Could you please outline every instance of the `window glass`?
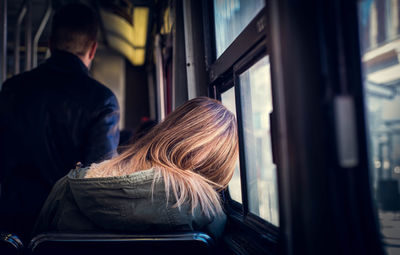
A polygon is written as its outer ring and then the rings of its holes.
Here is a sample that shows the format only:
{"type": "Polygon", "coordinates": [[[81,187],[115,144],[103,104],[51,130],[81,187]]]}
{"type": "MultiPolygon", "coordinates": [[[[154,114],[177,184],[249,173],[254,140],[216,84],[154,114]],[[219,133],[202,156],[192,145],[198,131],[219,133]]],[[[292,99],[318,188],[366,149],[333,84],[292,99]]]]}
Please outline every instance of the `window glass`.
{"type": "Polygon", "coordinates": [[[215,29],[216,47],[216,51],[217,57],[221,56],[225,50],[244,29],[265,5],[264,0],[214,0],[214,11],[215,29]]]}
{"type": "MultiPolygon", "coordinates": [[[[242,197],[241,186],[240,175],[239,160],[236,165],[234,173],[228,187],[229,189],[229,193],[232,199],[240,203],[242,203],[242,197]]],[[[234,87],[233,87],[221,94],[221,100],[223,105],[229,110],[236,115],[235,93],[234,87]]]]}
{"type": "Polygon", "coordinates": [[[240,82],[241,103],[243,120],[243,131],[245,147],[245,154],[249,208],[251,212],[267,220],[278,227],[279,220],[276,167],[272,160],[272,152],[269,114],[273,111],[272,102],[269,59],[267,55],[239,76],[240,82]]]}
{"type": "Polygon", "coordinates": [[[362,0],[359,5],[359,19],[361,50],[363,69],[363,83],[365,99],[365,107],[367,126],[370,173],[373,187],[373,195],[378,211],[382,235],[388,254],[400,254],[400,196],[399,191],[400,171],[400,65],[398,57],[400,52],[399,0],[362,0]]]}

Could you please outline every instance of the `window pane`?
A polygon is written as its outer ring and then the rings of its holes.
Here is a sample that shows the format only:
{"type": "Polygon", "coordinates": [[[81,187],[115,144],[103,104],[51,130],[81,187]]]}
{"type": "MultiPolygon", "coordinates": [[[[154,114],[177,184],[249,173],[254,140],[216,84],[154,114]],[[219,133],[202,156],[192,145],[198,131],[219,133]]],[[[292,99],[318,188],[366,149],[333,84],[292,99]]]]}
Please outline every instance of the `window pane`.
{"type": "Polygon", "coordinates": [[[215,27],[216,49],[217,57],[221,56],[222,54],[234,40],[244,29],[265,5],[264,0],[214,0],[214,13],[215,27]]]}
{"type": "Polygon", "coordinates": [[[399,0],[382,0],[378,1],[364,0],[359,3],[359,15],[361,50],[363,69],[366,121],[367,119],[369,163],[375,202],[379,211],[380,224],[382,235],[388,254],[400,254],[400,223],[399,219],[400,205],[399,183],[400,179],[400,73],[400,65],[398,57],[400,53],[399,22],[399,0]]]}
{"type": "Polygon", "coordinates": [[[253,213],[267,220],[278,227],[279,221],[276,167],[272,160],[272,153],[269,114],[273,111],[272,102],[269,58],[266,56],[256,63],[248,70],[240,75],[240,85],[244,135],[246,168],[247,176],[247,183],[249,198],[249,210],[253,213]]]}
{"type": "MultiPolygon", "coordinates": [[[[229,189],[229,193],[232,199],[240,203],[242,203],[241,183],[240,178],[240,174],[239,161],[238,161],[235,168],[234,174],[230,182],[228,187],[229,189]]],[[[221,99],[222,103],[225,107],[236,115],[235,94],[234,87],[233,87],[221,94],[221,99]]]]}

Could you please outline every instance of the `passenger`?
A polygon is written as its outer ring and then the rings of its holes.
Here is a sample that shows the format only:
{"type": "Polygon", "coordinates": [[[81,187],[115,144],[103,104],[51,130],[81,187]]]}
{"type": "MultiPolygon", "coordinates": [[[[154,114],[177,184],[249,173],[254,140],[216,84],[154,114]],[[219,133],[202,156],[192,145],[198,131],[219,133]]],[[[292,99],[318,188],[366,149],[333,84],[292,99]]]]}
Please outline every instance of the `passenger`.
{"type": "Polygon", "coordinates": [[[169,115],[122,154],[110,160],[84,168],[71,170],[69,174],[56,183],[45,204],[38,219],[35,230],[36,234],[46,231],[83,231],[104,230],[129,232],[188,231],[203,231],[216,238],[220,237],[225,226],[226,216],[223,211],[218,192],[226,188],[232,176],[238,153],[237,125],[234,115],[216,100],[203,97],[189,100],[169,115]]]}
{"type": "Polygon", "coordinates": [[[133,143],[143,136],[149,132],[151,128],[155,126],[157,123],[157,121],[149,119],[150,118],[144,117],[143,117],[139,126],[136,130],[125,129],[120,131],[120,137],[118,149],[118,153],[120,154],[126,149],[133,143]]]}
{"type": "Polygon", "coordinates": [[[150,131],[153,127],[157,125],[157,121],[150,119],[146,117],[143,117],[139,126],[135,131],[132,137],[131,142],[134,142],[138,140],[150,131]]]}
{"type": "Polygon", "coordinates": [[[81,4],[71,4],[60,9],[53,17],[50,41],[51,57],[34,70],[20,74],[6,81],[0,94],[0,180],[1,186],[0,209],[0,229],[16,232],[18,234],[30,234],[34,223],[53,185],[80,161],[85,165],[108,159],[115,153],[119,138],[119,107],[116,97],[109,89],[90,77],[88,70],[95,55],[97,44],[96,40],[98,28],[97,15],[88,7],[81,4]]]}
{"type": "Polygon", "coordinates": [[[134,135],[134,131],[130,129],[122,129],[124,130],[120,130],[120,134],[119,145],[118,151],[120,154],[120,147],[124,147],[130,144],[133,136],[134,135]]]}

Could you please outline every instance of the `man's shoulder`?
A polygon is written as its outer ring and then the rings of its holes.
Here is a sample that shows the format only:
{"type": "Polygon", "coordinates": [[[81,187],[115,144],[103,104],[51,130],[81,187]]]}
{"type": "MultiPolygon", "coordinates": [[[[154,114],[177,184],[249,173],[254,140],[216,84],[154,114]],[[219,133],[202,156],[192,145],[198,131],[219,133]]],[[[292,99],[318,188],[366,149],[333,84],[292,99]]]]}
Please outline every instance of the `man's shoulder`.
{"type": "Polygon", "coordinates": [[[78,94],[80,99],[84,104],[87,110],[86,111],[90,112],[95,115],[104,110],[104,108],[108,108],[118,110],[119,106],[117,98],[113,92],[107,87],[100,82],[91,77],[87,75],[80,80],[80,84],[76,84],[73,90],[78,94]]]}
{"type": "Polygon", "coordinates": [[[14,89],[17,89],[25,84],[29,81],[32,80],[34,75],[32,71],[27,71],[13,76],[7,79],[4,83],[2,87],[2,91],[6,91],[14,89]]]}
{"type": "Polygon", "coordinates": [[[101,109],[105,106],[109,107],[110,106],[113,108],[117,109],[119,108],[118,101],[115,95],[112,91],[111,89],[104,85],[100,82],[89,76],[87,76],[86,89],[90,93],[85,93],[87,96],[86,97],[87,103],[94,106],[97,109],[101,109]]]}
{"type": "Polygon", "coordinates": [[[101,95],[102,97],[106,98],[115,97],[114,93],[111,91],[112,90],[100,82],[93,78],[89,76],[87,76],[88,82],[90,85],[90,89],[101,95]]]}

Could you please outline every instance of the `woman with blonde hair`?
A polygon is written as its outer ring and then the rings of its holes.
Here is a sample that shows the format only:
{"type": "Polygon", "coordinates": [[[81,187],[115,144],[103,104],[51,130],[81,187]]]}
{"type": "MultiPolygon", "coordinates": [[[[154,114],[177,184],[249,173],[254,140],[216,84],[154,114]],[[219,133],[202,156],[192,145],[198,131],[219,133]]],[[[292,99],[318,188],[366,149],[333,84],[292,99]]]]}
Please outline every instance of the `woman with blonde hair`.
{"type": "Polygon", "coordinates": [[[110,160],[84,168],[77,167],[55,185],[42,210],[36,225],[35,233],[53,230],[113,230],[134,232],[141,231],[171,231],[175,230],[188,231],[192,230],[205,231],[217,239],[222,233],[226,219],[218,192],[226,188],[232,176],[238,153],[237,126],[235,116],[217,101],[206,97],[201,97],[190,100],[178,108],[120,155],[110,160]]]}

